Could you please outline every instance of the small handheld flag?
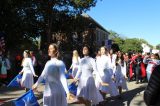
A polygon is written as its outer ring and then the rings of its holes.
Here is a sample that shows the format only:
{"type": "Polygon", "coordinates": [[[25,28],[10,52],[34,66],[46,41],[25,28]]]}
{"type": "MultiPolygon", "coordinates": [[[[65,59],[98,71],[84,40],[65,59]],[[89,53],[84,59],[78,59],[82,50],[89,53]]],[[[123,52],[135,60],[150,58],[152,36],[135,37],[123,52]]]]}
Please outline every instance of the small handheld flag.
{"type": "Polygon", "coordinates": [[[73,79],[72,73],[72,69],[69,69],[67,73],[65,73],[66,78],[69,79],[73,79]]]}
{"type": "Polygon", "coordinates": [[[21,87],[20,82],[22,78],[22,76],[23,75],[19,74],[6,86],[9,87],[21,87]]]}
{"type": "Polygon", "coordinates": [[[35,96],[32,90],[30,90],[16,100],[14,102],[15,106],[39,106],[39,105],[35,96]]]}
{"type": "Polygon", "coordinates": [[[77,91],[77,87],[76,83],[72,82],[74,83],[72,83],[68,86],[70,93],[74,94],[76,97],[77,91]]]}

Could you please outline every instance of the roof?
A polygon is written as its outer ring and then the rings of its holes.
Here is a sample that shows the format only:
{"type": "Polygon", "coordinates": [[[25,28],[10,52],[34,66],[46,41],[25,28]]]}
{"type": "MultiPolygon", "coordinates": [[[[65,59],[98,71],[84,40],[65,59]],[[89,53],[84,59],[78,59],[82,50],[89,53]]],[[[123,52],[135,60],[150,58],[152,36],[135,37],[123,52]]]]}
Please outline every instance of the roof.
{"type": "Polygon", "coordinates": [[[88,18],[93,22],[95,22],[93,23],[97,25],[95,26],[97,26],[104,31],[108,33],[109,33],[106,29],[95,20],[90,16],[88,14],[84,13],[80,15],[84,16],[82,17],[88,18]]]}

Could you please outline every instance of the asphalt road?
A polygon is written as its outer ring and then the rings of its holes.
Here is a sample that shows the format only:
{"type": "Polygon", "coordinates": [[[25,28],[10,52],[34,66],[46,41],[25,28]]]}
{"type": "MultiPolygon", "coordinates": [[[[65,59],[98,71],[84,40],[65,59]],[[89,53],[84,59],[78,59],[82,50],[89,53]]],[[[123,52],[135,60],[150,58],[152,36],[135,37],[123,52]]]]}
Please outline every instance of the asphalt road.
{"type": "MultiPolygon", "coordinates": [[[[147,84],[148,83],[139,84],[135,84],[134,80],[133,82],[126,83],[128,84],[129,91],[128,89],[128,91],[124,91],[122,95],[122,98],[121,99],[117,98],[111,98],[108,94],[105,101],[105,105],[108,106],[146,106],[143,99],[143,92],[147,84]]],[[[1,87],[0,90],[0,105],[3,106],[14,106],[14,105],[12,101],[13,100],[14,100],[24,94],[26,92],[22,89],[14,88],[1,87]]],[[[43,87],[45,86],[41,85],[38,89],[39,93],[34,92],[36,93],[35,94],[37,98],[40,105],[42,106],[43,103],[42,102],[43,93],[42,95],[43,87]]],[[[78,104],[74,102],[76,100],[70,100],[69,102],[68,100],[68,105],[71,106],[84,106],[84,104],[78,104]]]]}

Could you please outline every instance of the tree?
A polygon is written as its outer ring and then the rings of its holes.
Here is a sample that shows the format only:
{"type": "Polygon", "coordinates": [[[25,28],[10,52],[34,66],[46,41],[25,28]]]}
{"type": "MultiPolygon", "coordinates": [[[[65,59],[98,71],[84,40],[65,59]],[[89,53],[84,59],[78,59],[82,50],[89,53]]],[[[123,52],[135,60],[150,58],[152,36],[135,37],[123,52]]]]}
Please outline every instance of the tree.
{"type": "Polygon", "coordinates": [[[151,47],[153,46],[149,45],[147,41],[143,39],[133,38],[125,38],[120,35],[117,33],[113,31],[110,31],[110,37],[113,41],[113,43],[112,48],[116,48],[116,50],[120,50],[124,52],[131,52],[129,51],[136,52],[142,52],[142,48],[141,44],[144,43],[150,46],[151,47]]]}
{"type": "Polygon", "coordinates": [[[158,44],[157,46],[156,44],[156,49],[160,50],[160,44],[158,44]]]}
{"type": "Polygon", "coordinates": [[[142,48],[141,44],[142,44],[139,39],[135,38],[131,38],[133,39],[126,39],[124,44],[123,47],[122,51],[125,52],[133,51],[134,52],[142,52],[142,48]]]}
{"type": "Polygon", "coordinates": [[[110,35],[109,35],[111,39],[113,39],[119,37],[119,34],[114,31],[111,30],[109,31],[110,35]]]}
{"type": "Polygon", "coordinates": [[[95,6],[97,2],[97,0],[1,0],[0,3],[0,16],[1,14],[0,20],[1,24],[0,27],[0,31],[2,31],[6,33],[7,37],[7,42],[9,42],[8,48],[10,48],[14,46],[18,46],[18,47],[23,44],[24,46],[24,42],[27,43],[26,40],[32,41],[34,38],[34,42],[35,41],[37,37],[41,36],[42,38],[42,42],[50,42],[52,38],[51,39],[52,32],[65,32],[74,29],[73,22],[77,21],[73,21],[75,16],[84,12],[88,11],[90,8],[95,6]]]}

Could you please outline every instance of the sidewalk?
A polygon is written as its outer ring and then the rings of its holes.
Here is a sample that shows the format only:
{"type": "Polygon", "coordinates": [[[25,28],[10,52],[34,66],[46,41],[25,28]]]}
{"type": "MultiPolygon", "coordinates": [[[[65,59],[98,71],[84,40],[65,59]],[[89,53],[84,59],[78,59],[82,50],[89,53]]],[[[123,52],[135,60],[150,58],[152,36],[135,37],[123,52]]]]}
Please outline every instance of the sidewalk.
{"type": "MultiPolygon", "coordinates": [[[[129,89],[128,91],[123,93],[122,95],[122,99],[112,98],[109,97],[109,95],[107,95],[106,103],[105,101],[106,106],[146,106],[143,100],[143,92],[147,84],[148,83],[139,84],[135,84],[134,80],[133,82],[128,83],[128,87],[129,89]]],[[[0,105],[3,106],[14,106],[14,104],[10,101],[14,100],[24,94],[26,92],[22,89],[14,88],[9,88],[3,87],[1,88],[0,89],[0,105]],[[4,104],[1,103],[3,102],[4,104]]],[[[36,93],[35,91],[35,94],[37,98],[40,105],[42,106],[43,103],[42,102],[43,94],[41,93],[36,93]]],[[[68,101],[69,106],[84,106],[84,104],[76,104],[72,101],[68,101]]],[[[41,85],[40,86],[38,89],[38,91],[42,92],[44,87],[45,86],[41,85]]]]}

